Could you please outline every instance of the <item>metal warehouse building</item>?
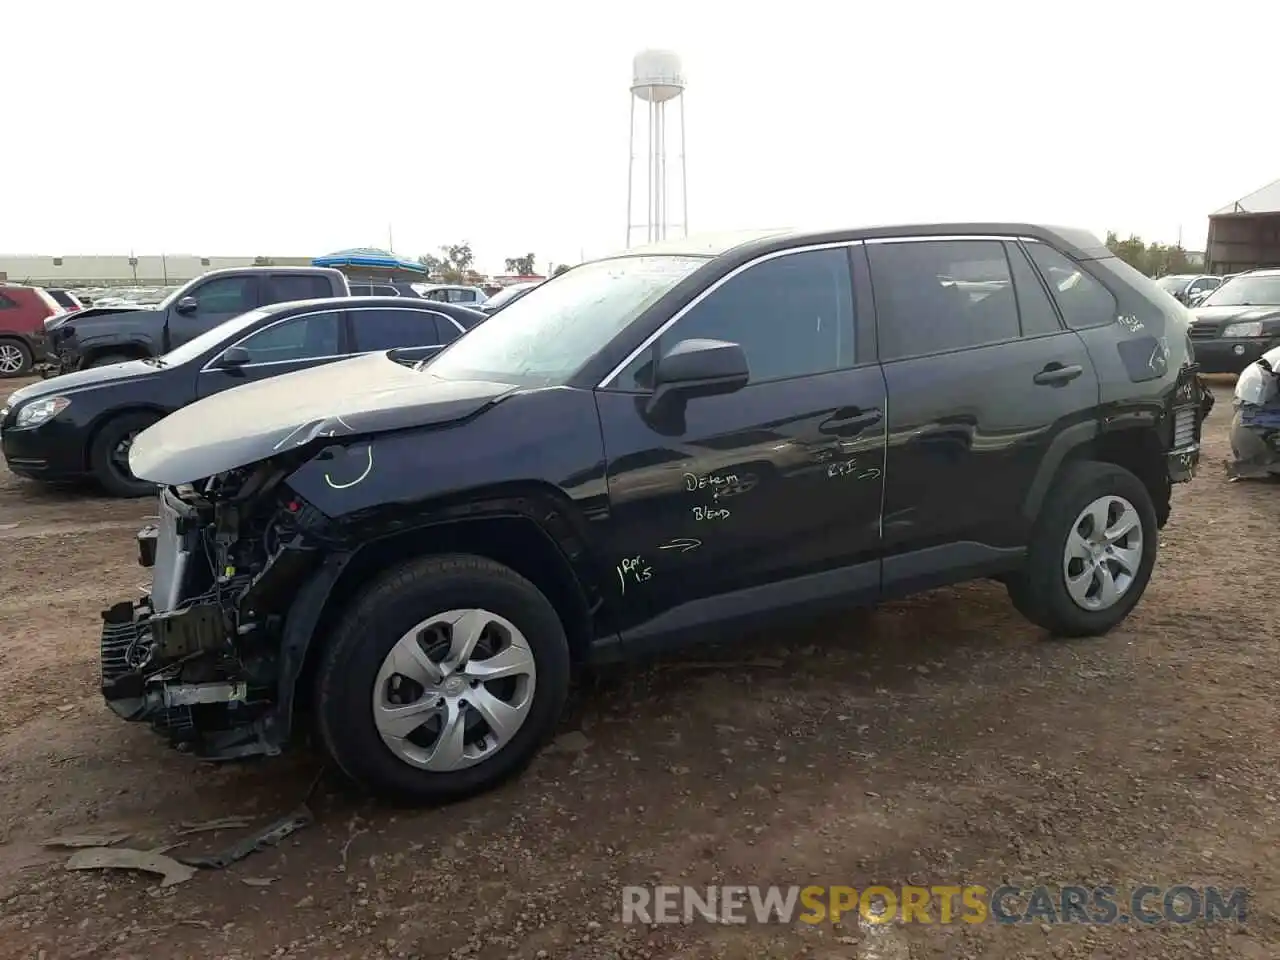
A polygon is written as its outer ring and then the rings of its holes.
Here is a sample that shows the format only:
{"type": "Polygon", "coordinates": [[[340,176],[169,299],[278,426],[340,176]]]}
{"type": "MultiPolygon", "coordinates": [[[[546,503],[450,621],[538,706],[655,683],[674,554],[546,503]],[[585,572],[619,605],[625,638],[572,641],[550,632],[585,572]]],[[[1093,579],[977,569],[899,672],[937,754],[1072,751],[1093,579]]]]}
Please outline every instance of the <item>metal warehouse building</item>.
{"type": "Polygon", "coordinates": [[[15,256],[0,255],[0,280],[53,287],[87,287],[124,285],[165,286],[182,283],[214,269],[261,265],[302,266],[311,265],[311,257],[204,257],[192,255],[121,256],[117,255],[52,257],[27,255],[15,256]]]}
{"type": "Polygon", "coordinates": [[[1280,266],[1280,179],[1210,214],[1206,254],[1206,272],[1222,275],[1265,266],[1280,266]]]}

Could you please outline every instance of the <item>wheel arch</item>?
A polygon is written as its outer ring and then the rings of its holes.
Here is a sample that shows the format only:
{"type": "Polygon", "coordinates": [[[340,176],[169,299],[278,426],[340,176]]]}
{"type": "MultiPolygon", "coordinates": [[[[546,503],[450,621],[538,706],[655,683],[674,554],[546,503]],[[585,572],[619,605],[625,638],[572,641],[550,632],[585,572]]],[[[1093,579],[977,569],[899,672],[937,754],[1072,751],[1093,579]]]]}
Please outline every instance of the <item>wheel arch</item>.
{"type": "Polygon", "coordinates": [[[156,355],[148,341],[138,338],[131,338],[126,340],[112,341],[101,343],[90,342],[82,345],[81,350],[81,366],[86,367],[95,360],[105,355],[118,355],[125,356],[131,359],[143,359],[156,355]]]}
{"type": "Polygon", "coordinates": [[[156,405],[143,402],[138,402],[105,411],[94,418],[85,431],[85,440],[81,454],[82,463],[85,470],[92,468],[90,462],[93,445],[99,435],[108,424],[123,416],[140,413],[153,414],[158,419],[168,415],[170,411],[156,405]]]}
{"type": "Polygon", "coordinates": [[[1067,427],[1055,437],[1043,459],[1024,502],[1024,515],[1029,522],[1035,521],[1053,484],[1068,463],[1087,460],[1110,463],[1127,469],[1140,479],[1151,495],[1159,527],[1163,528],[1169,516],[1171,487],[1165,466],[1164,454],[1165,448],[1155,421],[1146,419],[1134,419],[1108,429],[1100,429],[1095,421],[1080,422],[1067,427]]]}
{"type": "Polygon", "coordinates": [[[412,558],[433,554],[458,553],[482,556],[507,566],[535,585],[553,605],[563,622],[574,664],[587,661],[594,638],[594,608],[571,563],[551,533],[529,517],[509,512],[466,518],[453,518],[395,533],[373,540],[350,552],[330,555],[299,591],[292,605],[298,613],[285,620],[279,671],[275,739],[281,743],[289,737],[297,710],[310,705],[310,686],[325,643],[326,625],[334,623],[361,587],[384,572],[412,558]]]}

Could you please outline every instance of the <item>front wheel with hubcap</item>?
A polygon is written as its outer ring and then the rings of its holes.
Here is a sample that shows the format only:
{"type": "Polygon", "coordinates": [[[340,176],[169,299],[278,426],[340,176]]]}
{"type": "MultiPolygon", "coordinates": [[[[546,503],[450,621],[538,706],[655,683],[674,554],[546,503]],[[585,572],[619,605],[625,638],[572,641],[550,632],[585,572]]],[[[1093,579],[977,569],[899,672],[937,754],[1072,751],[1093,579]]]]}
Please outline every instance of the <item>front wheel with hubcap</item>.
{"type": "Polygon", "coordinates": [[[374,793],[422,802],[452,801],[490,788],[524,768],[553,731],[568,692],[569,658],[564,628],[553,606],[537,588],[509,568],[477,556],[449,555],[415,560],[384,575],[351,604],[326,646],[317,675],[317,716],[323,741],[339,766],[352,778],[374,793]]]}
{"type": "Polygon", "coordinates": [[[136,412],[115,417],[102,426],[95,434],[89,449],[89,466],[94,477],[107,493],[119,497],[139,497],[156,493],[156,483],[138,479],[132,474],[128,461],[129,451],[136,436],[159,419],[154,413],[136,412]]]}
{"type": "Polygon", "coordinates": [[[1149,581],[1156,557],[1157,517],[1149,490],[1132,472],[1113,464],[1092,461],[1069,464],[1051,490],[1033,530],[1025,569],[1008,580],[1009,594],[1020,613],[1057,636],[1073,637],[1102,635],[1122,621],[1139,601],[1149,581]]]}

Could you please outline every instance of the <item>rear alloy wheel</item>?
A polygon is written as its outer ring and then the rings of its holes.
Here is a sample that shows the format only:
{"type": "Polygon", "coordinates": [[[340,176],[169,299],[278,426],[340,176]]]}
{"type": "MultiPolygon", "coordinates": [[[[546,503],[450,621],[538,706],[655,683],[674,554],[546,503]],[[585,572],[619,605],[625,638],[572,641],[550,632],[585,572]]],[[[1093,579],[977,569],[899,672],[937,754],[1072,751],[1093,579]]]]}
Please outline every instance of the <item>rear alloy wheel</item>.
{"type": "Polygon", "coordinates": [[[154,494],[157,489],[157,484],[134,477],[129,466],[128,457],[134,438],[159,419],[155,414],[139,412],[119,416],[109,421],[98,430],[91,444],[89,458],[91,473],[105,491],[113,496],[133,498],[154,494]]]}
{"type": "Polygon", "coordinates": [[[4,339],[0,341],[0,379],[5,379],[23,376],[31,370],[33,359],[31,352],[23,342],[17,340],[4,339]]]}
{"type": "Polygon", "coordinates": [[[414,560],[383,575],[347,608],[325,648],[316,679],[317,718],[325,747],[346,774],[373,793],[420,803],[451,801],[486,790],[524,769],[554,730],[567,696],[570,660],[564,628],[554,607],[534,585],[506,566],[476,555],[443,555],[414,560]]]}

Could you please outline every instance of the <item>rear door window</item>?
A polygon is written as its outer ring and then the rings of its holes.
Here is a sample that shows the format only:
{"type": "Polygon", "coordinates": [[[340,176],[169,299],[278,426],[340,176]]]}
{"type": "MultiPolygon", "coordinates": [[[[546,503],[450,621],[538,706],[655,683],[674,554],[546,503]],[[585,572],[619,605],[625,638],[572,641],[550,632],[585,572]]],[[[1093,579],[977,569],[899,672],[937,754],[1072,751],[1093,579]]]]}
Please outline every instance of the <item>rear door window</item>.
{"type": "Polygon", "coordinates": [[[885,361],[970,348],[1017,339],[1020,334],[1017,302],[1003,242],[996,240],[915,240],[906,242],[868,242],[867,249],[872,275],[881,361],[885,361]]]}
{"type": "Polygon", "coordinates": [[[268,301],[272,303],[325,298],[331,296],[333,292],[329,281],[326,277],[300,274],[298,275],[275,275],[268,279],[268,301]]]}
{"type": "Polygon", "coordinates": [[[1118,312],[1118,304],[1113,294],[1099,281],[1072,260],[1043,242],[1028,241],[1027,249],[1049,288],[1068,327],[1078,330],[1113,323],[1118,312]]]}
{"type": "Polygon", "coordinates": [[[437,345],[453,340],[454,335],[442,340],[442,331],[437,326],[437,315],[428,311],[389,307],[378,309],[361,309],[352,311],[353,325],[356,348],[359,352],[384,351],[401,347],[412,347],[437,345]]]}

